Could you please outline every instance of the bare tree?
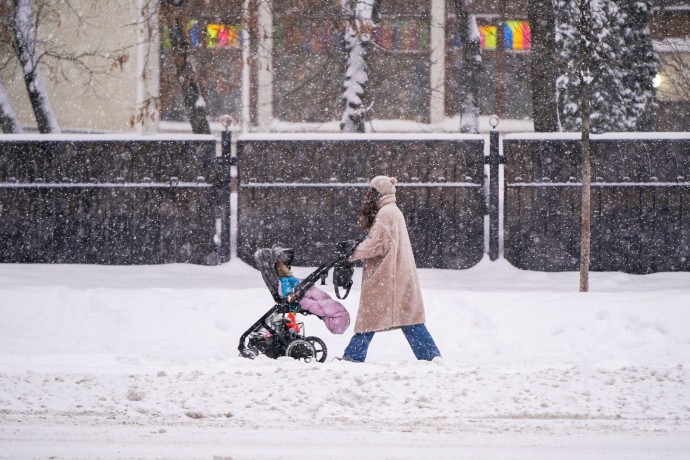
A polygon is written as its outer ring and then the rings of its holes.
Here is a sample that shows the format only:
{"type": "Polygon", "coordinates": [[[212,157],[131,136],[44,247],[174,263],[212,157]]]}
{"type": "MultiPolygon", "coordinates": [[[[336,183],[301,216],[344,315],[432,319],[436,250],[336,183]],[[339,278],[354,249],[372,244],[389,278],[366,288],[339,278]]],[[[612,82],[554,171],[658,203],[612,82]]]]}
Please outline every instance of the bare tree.
{"type": "Polygon", "coordinates": [[[460,113],[460,132],[467,133],[478,133],[479,127],[479,103],[478,99],[479,87],[479,79],[482,67],[481,46],[481,40],[475,16],[468,14],[466,7],[473,0],[454,0],[454,4],[458,23],[458,30],[462,47],[462,60],[461,73],[458,79],[460,83],[459,105],[460,113]]]}
{"type": "Polygon", "coordinates": [[[32,0],[12,0],[11,8],[13,39],[12,45],[16,56],[20,62],[30,102],[36,119],[39,132],[44,133],[59,133],[60,129],[43,85],[38,66],[39,62],[36,46],[35,28],[33,18],[39,16],[33,14],[32,0]]]}
{"type": "Polygon", "coordinates": [[[209,123],[207,119],[207,107],[198,80],[196,67],[185,32],[182,18],[180,14],[180,9],[175,7],[185,3],[180,0],[170,0],[162,5],[162,16],[169,29],[172,55],[176,71],[176,75],[182,91],[184,105],[192,127],[192,131],[197,134],[211,134],[209,123]]]}
{"type": "Polygon", "coordinates": [[[373,30],[378,20],[378,12],[381,4],[381,0],[342,0],[342,10],[345,18],[344,39],[347,56],[347,67],[342,98],[345,106],[341,119],[340,127],[342,132],[365,132],[365,122],[366,116],[371,107],[365,104],[367,97],[368,67],[367,56],[370,48],[373,30]]]}
{"type": "MultiPolygon", "coordinates": [[[[87,28],[97,28],[99,23],[92,21],[100,15],[106,4],[111,8],[123,8],[131,0],[102,0],[97,3],[83,3],[75,4],[70,0],[0,0],[0,54],[3,58],[0,68],[9,72],[21,73],[28,90],[35,92],[43,88],[39,73],[54,81],[66,81],[74,83],[86,93],[94,91],[94,82],[97,75],[105,74],[114,68],[122,67],[127,60],[127,52],[130,45],[125,45],[109,49],[104,48],[100,39],[85,40],[79,43],[79,49],[75,49],[73,42],[65,42],[53,31],[56,26],[68,23],[75,26],[69,29],[79,35],[87,28]],[[35,80],[39,85],[32,84],[35,80]]],[[[42,98],[29,97],[34,113],[38,108],[37,123],[40,132],[52,132],[55,127],[54,115],[50,123],[52,110],[47,110],[39,102],[49,100],[44,91],[42,98]]]]}
{"type": "Polygon", "coordinates": [[[22,128],[11,105],[2,80],[0,80],[0,126],[3,133],[18,133],[22,132],[22,128]]]}
{"type": "Polygon", "coordinates": [[[670,98],[678,100],[690,100],[690,49],[686,40],[679,38],[670,38],[665,40],[658,46],[659,58],[661,65],[661,76],[667,86],[667,94],[670,98]]]}
{"type": "Polygon", "coordinates": [[[690,120],[687,114],[684,118],[681,113],[690,114],[690,67],[690,44],[687,39],[677,38],[668,38],[654,46],[659,53],[660,70],[659,75],[659,93],[661,100],[678,106],[679,114],[668,121],[672,129],[679,130],[684,130],[690,120]]]}
{"type": "MultiPolygon", "coordinates": [[[[10,101],[2,79],[0,77],[0,127],[3,133],[17,133],[22,132],[22,128],[17,118],[10,101]]],[[[8,43],[12,43],[12,36],[10,26],[10,14],[9,3],[2,1],[0,4],[0,44],[8,43]]],[[[1,70],[6,65],[0,65],[1,70]]],[[[6,54],[11,54],[8,49],[6,54]]],[[[0,46],[0,51],[3,51],[1,45],[0,46]]]]}

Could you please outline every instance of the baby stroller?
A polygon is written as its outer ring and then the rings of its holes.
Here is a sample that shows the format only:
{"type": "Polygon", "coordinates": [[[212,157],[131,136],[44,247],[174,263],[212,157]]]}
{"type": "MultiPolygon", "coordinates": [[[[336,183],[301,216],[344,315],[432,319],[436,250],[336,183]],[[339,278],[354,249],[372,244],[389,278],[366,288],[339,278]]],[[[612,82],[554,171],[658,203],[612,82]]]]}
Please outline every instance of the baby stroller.
{"type": "Polygon", "coordinates": [[[333,268],[333,282],[336,295],[340,300],[346,298],[352,285],[353,265],[347,260],[360,241],[347,241],[338,244],[334,254],[330,259],[301,281],[293,290],[291,303],[279,293],[279,279],[275,268],[277,259],[289,267],[292,263],[294,251],[279,244],[269,248],[259,249],[254,255],[256,264],[276,304],[264,314],[241,336],[238,348],[241,356],[252,359],[262,354],[274,359],[285,356],[308,362],[314,359],[318,362],[325,362],[327,355],[327,347],[323,340],[315,336],[306,336],[303,323],[295,323],[293,319],[296,313],[305,315],[314,314],[322,318],[331,332],[342,333],[349,324],[349,316],[343,306],[322,291],[312,289],[319,279],[324,285],[330,269],[333,268]],[[346,315],[346,324],[328,323],[330,318],[318,298],[314,299],[314,291],[322,296],[321,301],[334,302],[342,309],[339,313],[346,315]],[[341,296],[340,288],[345,290],[341,296]]]}

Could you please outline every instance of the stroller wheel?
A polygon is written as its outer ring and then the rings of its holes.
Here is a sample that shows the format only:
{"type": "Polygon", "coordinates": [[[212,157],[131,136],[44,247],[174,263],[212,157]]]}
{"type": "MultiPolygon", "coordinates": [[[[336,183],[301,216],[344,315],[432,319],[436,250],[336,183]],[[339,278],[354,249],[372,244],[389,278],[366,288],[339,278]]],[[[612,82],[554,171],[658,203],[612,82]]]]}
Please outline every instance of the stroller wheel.
{"type": "Polygon", "coordinates": [[[314,357],[316,361],[321,363],[325,362],[327,355],[327,349],[326,345],[320,338],[313,336],[309,336],[304,339],[311,343],[315,350],[314,357]]]}
{"type": "Polygon", "coordinates": [[[257,349],[253,347],[245,347],[245,348],[241,350],[240,355],[242,357],[251,359],[255,359],[258,355],[259,354],[257,349]]]}
{"type": "Polygon", "coordinates": [[[291,341],[287,346],[285,352],[285,356],[288,356],[298,360],[304,360],[305,362],[309,362],[315,357],[316,353],[315,347],[310,341],[299,338],[291,341]]]}

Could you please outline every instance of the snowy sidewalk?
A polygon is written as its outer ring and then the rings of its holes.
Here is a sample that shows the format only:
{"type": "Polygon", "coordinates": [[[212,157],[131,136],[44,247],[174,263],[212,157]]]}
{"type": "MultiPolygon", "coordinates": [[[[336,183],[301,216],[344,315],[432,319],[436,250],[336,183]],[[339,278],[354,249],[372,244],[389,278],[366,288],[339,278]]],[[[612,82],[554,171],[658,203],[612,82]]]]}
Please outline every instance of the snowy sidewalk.
{"type": "MultiPolygon", "coordinates": [[[[321,364],[262,358],[252,361],[237,357],[237,339],[272,303],[258,273],[238,260],[220,267],[173,266],[125,267],[0,265],[0,458],[219,458],[248,459],[445,458],[550,459],[557,458],[682,459],[690,457],[690,273],[676,273],[636,276],[614,273],[592,273],[592,293],[579,294],[576,273],[536,273],[517,270],[502,261],[494,265],[486,261],[467,271],[423,270],[419,271],[428,312],[427,323],[445,357],[441,363],[415,362],[401,334],[396,331],[375,336],[367,364],[332,362],[321,364]]],[[[307,330],[327,342],[330,357],[340,355],[351,334],[331,336],[317,318],[306,317],[307,330]]],[[[344,303],[355,316],[359,294],[356,288],[344,303]]],[[[297,268],[298,277],[310,270],[297,268]]]]}

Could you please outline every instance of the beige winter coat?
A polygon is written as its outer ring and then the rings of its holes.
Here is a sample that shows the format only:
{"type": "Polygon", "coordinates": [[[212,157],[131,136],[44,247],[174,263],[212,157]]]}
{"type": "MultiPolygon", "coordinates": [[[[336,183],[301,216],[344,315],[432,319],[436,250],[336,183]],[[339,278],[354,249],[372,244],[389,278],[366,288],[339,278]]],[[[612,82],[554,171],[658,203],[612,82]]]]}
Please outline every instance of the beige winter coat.
{"type": "Polygon", "coordinates": [[[367,237],[355,250],[349,260],[364,260],[363,276],[360,303],[355,326],[355,333],[385,330],[402,326],[425,323],[424,307],[413,254],[409,237],[403,215],[395,203],[395,194],[382,196],[379,201],[380,207],[367,237]]]}

